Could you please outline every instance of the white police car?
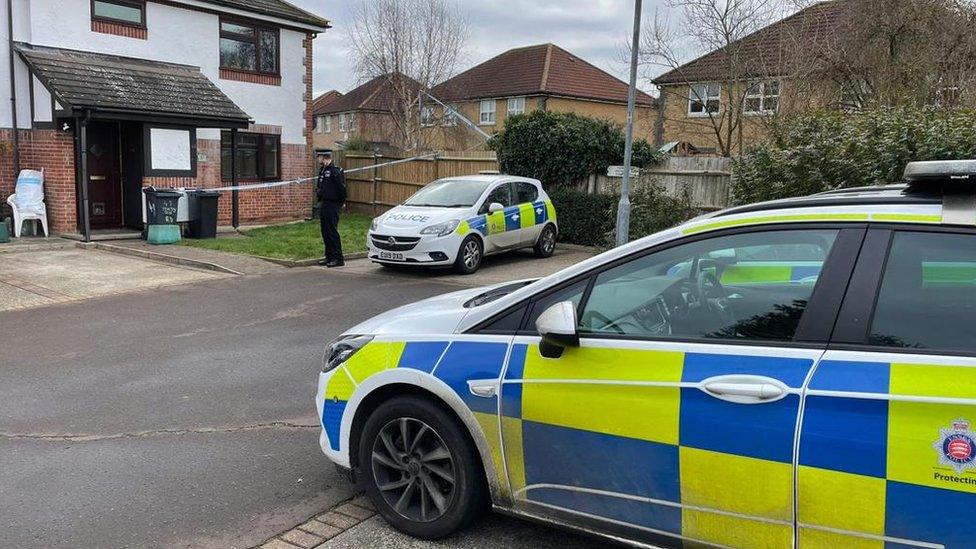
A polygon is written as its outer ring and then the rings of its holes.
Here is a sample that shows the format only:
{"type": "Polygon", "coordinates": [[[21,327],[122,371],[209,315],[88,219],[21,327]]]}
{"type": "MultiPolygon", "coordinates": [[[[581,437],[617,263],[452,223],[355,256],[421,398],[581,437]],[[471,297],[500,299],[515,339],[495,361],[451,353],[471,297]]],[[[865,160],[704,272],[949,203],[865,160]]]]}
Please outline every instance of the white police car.
{"type": "Polygon", "coordinates": [[[476,272],[486,255],[523,248],[533,248],[537,257],[550,257],[554,252],[558,228],[554,207],[538,180],[502,175],[475,175],[437,180],[424,187],[405,202],[374,220],[367,236],[368,256],[372,261],[386,265],[411,265],[454,266],[459,273],[468,274],[476,272]]]}
{"type": "Polygon", "coordinates": [[[635,544],[756,548],[857,547],[972,548],[976,542],[976,161],[912,164],[906,171],[907,185],[845,190],[721,211],[628,244],[542,279],[458,292],[395,309],[352,328],[329,347],[315,398],[322,424],[320,447],[339,466],[352,469],[381,515],[398,529],[425,538],[443,537],[468,524],[489,501],[499,511],[567,525],[635,544]]]}

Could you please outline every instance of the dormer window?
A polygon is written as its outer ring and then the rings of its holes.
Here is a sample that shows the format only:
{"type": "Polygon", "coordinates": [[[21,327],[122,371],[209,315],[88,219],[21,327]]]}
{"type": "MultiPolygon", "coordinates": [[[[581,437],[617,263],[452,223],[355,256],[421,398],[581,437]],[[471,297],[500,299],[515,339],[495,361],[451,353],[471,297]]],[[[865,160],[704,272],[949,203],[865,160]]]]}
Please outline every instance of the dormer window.
{"type": "Polygon", "coordinates": [[[99,21],[141,28],[146,28],[146,4],[144,0],[91,0],[91,16],[93,21],[99,21]]]}

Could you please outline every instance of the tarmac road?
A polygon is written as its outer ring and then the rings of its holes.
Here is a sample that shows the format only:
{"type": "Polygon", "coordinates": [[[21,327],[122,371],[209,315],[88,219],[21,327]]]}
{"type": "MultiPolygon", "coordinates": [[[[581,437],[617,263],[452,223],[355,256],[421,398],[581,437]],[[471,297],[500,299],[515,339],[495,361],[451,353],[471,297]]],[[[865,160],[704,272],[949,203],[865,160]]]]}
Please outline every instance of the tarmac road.
{"type": "Polygon", "coordinates": [[[326,342],[351,325],[394,306],[452,290],[458,287],[420,278],[360,275],[331,275],[317,268],[249,277],[236,277],[0,314],[0,547],[241,547],[255,545],[352,495],[351,489],[319,452],[313,397],[321,355],[326,342]]]}

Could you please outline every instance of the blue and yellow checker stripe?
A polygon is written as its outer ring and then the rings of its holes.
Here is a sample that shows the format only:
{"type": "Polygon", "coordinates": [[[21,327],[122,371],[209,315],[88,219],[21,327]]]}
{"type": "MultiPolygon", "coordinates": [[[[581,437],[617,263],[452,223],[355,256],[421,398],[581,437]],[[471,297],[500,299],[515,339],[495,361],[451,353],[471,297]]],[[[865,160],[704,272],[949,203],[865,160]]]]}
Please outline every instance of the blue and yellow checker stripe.
{"type": "Polygon", "coordinates": [[[502,389],[503,436],[521,444],[504,444],[511,488],[519,498],[545,506],[602,517],[655,532],[703,542],[740,547],[790,547],[793,542],[793,452],[800,397],[795,393],[778,402],[756,406],[733,404],[707,396],[698,388],[701,381],[713,376],[745,373],[773,377],[794,388],[802,387],[814,358],[785,358],[609,348],[568,349],[558,362],[541,358],[535,345],[518,344],[513,348],[502,389]]]}
{"type": "Polygon", "coordinates": [[[504,211],[480,215],[462,222],[457,229],[458,234],[463,236],[472,231],[478,232],[485,237],[506,232],[529,228],[552,221],[556,222],[556,214],[554,206],[550,200],[531,202],[508,207],[504,211]]]}
{"type": "Polygon", "coordinates": [[[976,419],[976,366],[958,366],[942,364],[915,364],[861,360],[834,360],[829,357],[820,364],[811,382],[804,412],[799,454],[797,501],[800,545],[804,547],[842,546],[847,547],[976,547],[976,471],[960,473],[941,465],[935,446],[941,430],[960,418],[976,419]]]}

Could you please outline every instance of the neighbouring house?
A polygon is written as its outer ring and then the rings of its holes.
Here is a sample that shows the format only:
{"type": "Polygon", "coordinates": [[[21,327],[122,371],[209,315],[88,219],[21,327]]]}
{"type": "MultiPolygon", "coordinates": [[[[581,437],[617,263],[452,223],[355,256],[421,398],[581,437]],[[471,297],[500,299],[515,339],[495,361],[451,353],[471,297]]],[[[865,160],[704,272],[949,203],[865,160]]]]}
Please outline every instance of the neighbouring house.
{"type": "Polygon", "coordinates": [[[391,154],[418,147],[413,140],[416,136],[417,98],[423,86],[405,75],[391,73],[373,78],[345,94],[336,93],[330,98],[325,98],[315,112],[317,118],[321,123],[322,132],[316,135],[316,148],[343,150],[352,147],[387,154],[391,154]]]}
{"type": "MultiPolygon", "coordinates": [[[[5,9],[0,16],[0,74],[4,74],[4,94],[13,61],[15,102],[0,103],[0,198],[13,193],[16,168],[44,169],[47,213],[54,234],[77,233],[142,227],[142,189],[147,186],[216,188],[233,182],[254,182],[307,177],[311,174],[312,122],[312,39],[329,28],[329,21],[281,0],[12,0],[13,21],[7,22],[5,9]],[[230,170],[235,149],[237,174],[230,170]]],[[[247,222],[301,218],[311,213],[312,183],[221,195],[220,223],[247,222]]]]}
{"type": "MultiPolygon", "coordinates": [[[[543,44],[509,50],[434,87],[431,94],[436,100],[426,96],[421,109],[422,125],[432,128],[439,137],[434,140],[436,148],[459,150],[486,145],[484,136],[459,122],[453,113],[460,113],[490,136],[502,128],[507,117],[536,110],[567,112],[609,119],[625,125],[627,117],[628,84],[554,44],[543,44]]],[[[657,116],[655,99],[640,91],[637,96],[637,110],[635,122],[635,136],[651,139],[657,116]]]]}
{"type": "Polygon", "coordinates": [[[325,150],[334,150],[334,141],[332,137],[335,121],[332,115],[326,113],[326,109],[334,102],[344,95],[335,90],[331,90],[316,97],[313,102],[313,125],[314,129],[313,144],[314,151],[325,150]]]}

